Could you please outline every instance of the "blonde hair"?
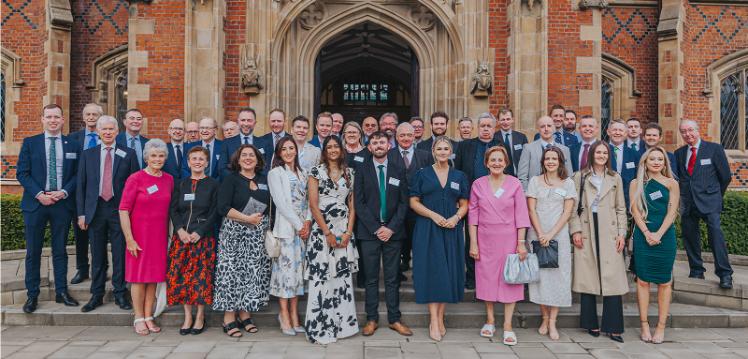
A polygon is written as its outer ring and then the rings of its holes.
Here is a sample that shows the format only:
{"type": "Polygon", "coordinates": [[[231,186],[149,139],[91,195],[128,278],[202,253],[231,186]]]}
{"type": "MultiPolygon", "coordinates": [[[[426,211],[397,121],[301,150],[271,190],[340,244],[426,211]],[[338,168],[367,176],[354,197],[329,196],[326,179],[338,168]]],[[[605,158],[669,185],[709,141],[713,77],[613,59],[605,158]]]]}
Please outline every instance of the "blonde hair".
{"type": "Polygon", "coordinates": [[[670,161],[666,151],[662,146],[654,146],[645,151],[640,160],[636,178],[635,179],[637,188],[631,204],[631,210],[635,207],[639,210],[645,222],[648,214],[648,207],[644,187],[650,179],[646,166],[646,162],[652,152],[661,152],[664,158],[664,165],[661,174],[666,177],[672,179],[673,177],[671,172],[670,161]]]}

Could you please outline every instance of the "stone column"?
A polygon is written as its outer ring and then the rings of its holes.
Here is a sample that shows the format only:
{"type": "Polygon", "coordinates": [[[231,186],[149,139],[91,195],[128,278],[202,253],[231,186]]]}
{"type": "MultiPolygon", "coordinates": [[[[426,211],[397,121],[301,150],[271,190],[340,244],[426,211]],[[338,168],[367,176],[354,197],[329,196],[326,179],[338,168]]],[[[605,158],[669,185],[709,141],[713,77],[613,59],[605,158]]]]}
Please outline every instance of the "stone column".
{"type": "MultiPolygon", "coordinates": [[[[50,20],[47,24],[48,35],[44,43],[45,53],[47,57],[47,65],[45,69],[45,78],[47,82],[47,90],[42,103],[46,104],[55,103],[62,107],[65,116],[70,119],[70,64],[71,32],[73,19],[69,0],[47,0],[47,10],[50,20]]],[[[70,131],[69,121],[68,125],[63,128],[64,133],[70,131]]]]}
{"type": "Polygon", "coordinates": [[[669,150],[673,150],[682,141],[678,135],[678,123],[683,113],[683,108],[680,91],[685,86],[682,74],[682,69],[684,57],[682,49],[684,32],[683,25],[685,18],[685,11],[682,0],[662,0],[662,9],[660,15],[658,29],[658,115],[659,123],[662,127],[664,132],[663,142],[669,150]]]}
{"type": "Polygon", "coordinates": [[[601,9],[607,7],[607,3],[602,0],[584,0],[579,3],[579,11],[590,11],[592,16],[592,24],[584,24],[580,25],[580,42],[586,42],[592,45],[590,55],[577,57],[576,62],[576,70],[577,74],[586,74],[590,75],[590,83],[588,87],[579,89],[579,98],[578,109],[589,111],[595,118],[600,119],[601,111],[602,51],[602,14],[601,9]]]}

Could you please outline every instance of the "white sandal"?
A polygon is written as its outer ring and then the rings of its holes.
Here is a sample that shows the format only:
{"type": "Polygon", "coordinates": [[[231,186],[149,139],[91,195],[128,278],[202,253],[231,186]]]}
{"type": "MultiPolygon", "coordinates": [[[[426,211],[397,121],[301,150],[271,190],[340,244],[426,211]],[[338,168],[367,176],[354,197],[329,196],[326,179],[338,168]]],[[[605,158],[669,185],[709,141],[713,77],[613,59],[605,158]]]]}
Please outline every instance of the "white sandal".
{"type": "Polygon", "coordinates": [[[136,333],[137,334],[141,336],[145,336],[150,334],[150,331],[145,323],[145,318],[135,318],[133,322],[133,328],[136,333]],[[139,323],[144,323],[145,329],[140,331],[135,326],[139,323]]]}
{"type": "Polygon", "coordinates": [[[153,316],[149,316],[142,319],[146,322],[146,327],[148,328],[149,332],[154,333],[159,333],[161,332],[161,328],[156,325],[154,321],[154,317],[153,316]],[[151,329],[150,325],[149,327],[147,321],[153,322],[153,329],[151,329]]]}
{"type": "Polygon", "coordinates": [[[480,336],[483,337],[487,338],[491,338],[494,336],[495,332],[495,325],[486,323],[487,324],[484,324],[480,332],[480,336]]]}
{"type": "Polygon", "coordinates": [[[517,339],[516,334],[512,331],[504,331],[503,334],[503,344],[509,346],[513,346],[517,344],[517,339]]]}

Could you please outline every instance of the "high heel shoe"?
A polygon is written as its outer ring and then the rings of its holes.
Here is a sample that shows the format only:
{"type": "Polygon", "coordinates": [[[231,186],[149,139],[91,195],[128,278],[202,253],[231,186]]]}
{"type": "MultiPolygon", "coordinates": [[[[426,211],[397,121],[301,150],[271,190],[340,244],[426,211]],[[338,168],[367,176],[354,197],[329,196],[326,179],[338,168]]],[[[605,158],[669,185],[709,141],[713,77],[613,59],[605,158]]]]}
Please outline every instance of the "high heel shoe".
{"type": "Polygon", "coordinates": [[[664,341],[666,323],[662,323],[658,322],[657,327],[656,325],[655,333],[651,340],[652,344],[662,344],[664,341]],[[661,330],[661,335],[657,332],[661,330]]]}
{"type": "Polygon", "coordinates": [[[643,342],[647,343],[652,342],[652,337],[650,333],[649,332],[649,325],[647,320],[642,320],[641,323],[641,334],[640,338],[643,342]],[[646,326],[646,334],[644,329],[646,326]]]}
{"type": "Polygon", "coordinates": [[[611,340],[621,343],[624,343],[624,341],[621,335],[620,334],[616,334],[610,333],[608,335],[611,340]]]}
{"type": "Polygon", "coordinates": [[[599,337],[600,335],[600,331],[599,329],[595,330],[591,329],[587,329],[587,333],[593,337],[599,337]]]}
{"type": "Polygon", "coordinates": [[[203,319],[203,323],[201,328],[195,328],[194,322],[190,333],[193,335],[198,335],[202,333],[205,329],[207,325],[205,321],[205,319],[203,319]]]}
{"type": "Polygon", "coordinates": [[[429,326],[429,337],[433,340],[437,342],[439,342],[443,339],[442,338],[440,334],[438,337],[433,336],[432,333],[432,327],[430,323],[429,326]]]}
{"type": "Polygon", "coordinates": [[[278,318],[278,320],[280,325],[280,329],[283,334],[289,336],[294,336],[297,334],[293,327],[284,328],[281,315],[279,313],[278,318]]]}

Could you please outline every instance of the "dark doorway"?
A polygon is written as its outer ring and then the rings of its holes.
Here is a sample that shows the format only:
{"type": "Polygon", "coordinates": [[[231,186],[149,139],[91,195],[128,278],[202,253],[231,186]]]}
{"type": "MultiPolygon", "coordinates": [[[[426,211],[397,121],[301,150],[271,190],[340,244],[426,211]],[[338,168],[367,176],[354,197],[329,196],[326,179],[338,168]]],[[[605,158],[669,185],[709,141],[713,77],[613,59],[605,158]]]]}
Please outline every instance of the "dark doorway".
{"type": "Polygon", "coordinates": [[[346,122],[353,121],[361,122],[364,117],[371,116],[377,117],[386,112],[396,112],[401,121],[406,120],[418,113],[418,61],[412,50],[404,39],[375,24],[366,22],[349,29],[328,41],[322,49],[316,60],[315,91],[315,114],[323,111],[338,112],[344,116],[346,122]]]}

